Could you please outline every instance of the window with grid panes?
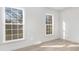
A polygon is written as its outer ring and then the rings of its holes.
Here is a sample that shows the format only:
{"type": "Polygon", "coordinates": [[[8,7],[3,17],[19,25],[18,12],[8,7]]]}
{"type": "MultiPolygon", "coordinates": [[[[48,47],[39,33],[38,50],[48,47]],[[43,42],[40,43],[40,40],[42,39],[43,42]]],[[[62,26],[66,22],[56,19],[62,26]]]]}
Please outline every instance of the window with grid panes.
{"type": "Polygon", "coordinates": [[[6,41],[15,40],[23,38],[23,10],[18,9],[14,8],[5,7],[5,31],[6,41]]]}
{"type": "Polygon", "coordinates": [[[52,34],[52,16],[50,15],[46,15],[46,34],[52,34]]]}

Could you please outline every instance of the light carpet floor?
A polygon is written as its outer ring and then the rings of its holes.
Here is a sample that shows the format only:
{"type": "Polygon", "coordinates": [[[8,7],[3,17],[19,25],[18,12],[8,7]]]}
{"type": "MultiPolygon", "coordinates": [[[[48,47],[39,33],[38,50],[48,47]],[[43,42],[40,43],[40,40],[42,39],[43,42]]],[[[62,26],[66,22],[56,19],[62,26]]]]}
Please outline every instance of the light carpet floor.
{"type": "Polygon", "coordinates": [[[57,40],[53,40],[41,43],[41,44],[31,46],[22,48],[20,49],[14,50],[17,51],[79,51],[79,43],[75,43],[65,40],[59,39],[55,39],[57,40]]]}

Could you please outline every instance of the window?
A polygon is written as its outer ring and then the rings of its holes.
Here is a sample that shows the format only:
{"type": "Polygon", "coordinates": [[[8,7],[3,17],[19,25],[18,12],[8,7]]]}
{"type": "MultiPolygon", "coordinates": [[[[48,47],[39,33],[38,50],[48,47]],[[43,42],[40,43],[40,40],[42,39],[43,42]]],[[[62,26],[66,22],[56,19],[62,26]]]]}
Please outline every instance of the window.
{"type": "Polygon", "coordinates": [[[52,34],[52,32],[53,28],[51,27],[53,27],[52,23],[53,25],[52,16],[53,15],[46,15],[46,34],[52,34]]]}
{"type": "Polygon", "coordinates": [[[5,31],[6,41],[15,40],[24,38],[23,37],[23,10],[21,10],[19,9],[6,7],[5,10],[5,31]]]}

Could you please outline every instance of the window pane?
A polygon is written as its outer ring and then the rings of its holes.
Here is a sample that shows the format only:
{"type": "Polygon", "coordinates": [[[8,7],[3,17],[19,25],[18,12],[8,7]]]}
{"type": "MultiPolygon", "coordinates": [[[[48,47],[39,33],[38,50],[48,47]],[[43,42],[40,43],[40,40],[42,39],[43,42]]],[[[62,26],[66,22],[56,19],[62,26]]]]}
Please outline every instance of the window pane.
{"type": "Polygon", "coordinates": [[[11,23],[11,8],[5,8],[5,17],[6,23],[11,23]]]}
{"type": "Polygon", "coordinates": [[[52,19],[49,19],[49,24],[52,24],[52,19]]]}
{"type": "Polygon", "coordinates": [[[11,8],[11,22],[13,23],[17,23],[17,9],[11,8]]]}
{"type": "Polygon", "coordinates": [[[12,30],[12,34],[17,34],[17,30],[12,30]]]}
{"type": "Polygon", "coordinates": [[[11,19],[7,18],[9,19],[6,19],[6,23],[11,23],[11,19]]]}
{"type": "Polygon", "coordinates": [[[19,34],[19,38],[23,38],[23,34],[19,34]]]}
{"type": "Polygon", "coordinates": [[[52,19],[52,16],[51,15],[47,15],[47,19],[52,19]]]}
{"type": "Polygon", "coordinates": [[[13,39],[18,39],[17,35],[13,35],[13,39]]]}
{"type": "Polygon", "coordinates": [[[6,35],[6,40],[11,40],[11,35],[6,35]]]}
{"type": "Polygon", "coordinates": [[[15,18],[11,18],[11,23],[17,23],[17,19],[15,18]]]}
{"type": "Polygon", "coordinates": [[[21,34],[23,33],[23,30],[18,30],[18,33],[21,34]]]}
{"type": "Polygon", "coordinates": [[[17,10],[17,17],[18,23],[22,23],[23,17],[23,15],[22,10],[17,10]]]}
{"type": "Polygon", "coordinates": [[[52,25],[46,25],[46,34],[52,34],[52,25]]]}
{"type": "Polygon", "coordinates": [[[11,25],[6,25],[6,29],[11,29],[11,25]]]}
{"type": "Polygon", "coordinates": [[[6,35],[11,35],[12,34],[11,30],[6,30],[6,35]]]}
{"type": "Polygon", "coordinates": [[[17,25],[12,25],[12,29],[17,29],[17,25]]]}
{"type": "Polygon", "coordinates": [[[46,18],[46,24],[52,24],[52,16],[51,15],[47,15],[46,18]]]}
{"type": "Polygon", "coordinates": [[[23,29],[23,25],[18,25],[18,29],[22,30],[23,29]]]}

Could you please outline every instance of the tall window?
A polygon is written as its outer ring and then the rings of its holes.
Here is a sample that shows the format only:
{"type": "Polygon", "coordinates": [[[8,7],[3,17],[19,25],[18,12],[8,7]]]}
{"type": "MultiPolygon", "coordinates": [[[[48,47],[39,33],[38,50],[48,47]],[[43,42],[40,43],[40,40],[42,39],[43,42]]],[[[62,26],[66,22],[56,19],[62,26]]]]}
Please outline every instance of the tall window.
{"type": "Polygon", "coordinates": [[[6,41],[15,40],[23,38],[23,10],[21,10],[13,8],[6,7],[5,10],[5,31],[6,41]]]}
{"type": "Polygon", "coordinates": [[[46,34],[52,34],[52,15],[46,15],[46,34]]]}

